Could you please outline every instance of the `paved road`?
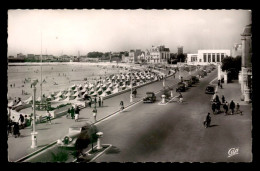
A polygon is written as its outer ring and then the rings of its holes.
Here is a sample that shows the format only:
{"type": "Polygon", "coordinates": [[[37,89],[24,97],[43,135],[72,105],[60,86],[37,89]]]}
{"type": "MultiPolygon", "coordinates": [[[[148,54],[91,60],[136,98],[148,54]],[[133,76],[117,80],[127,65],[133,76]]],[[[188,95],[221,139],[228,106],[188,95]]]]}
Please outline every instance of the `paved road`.
{"type": "Polygon", "coordinates": [[[207,77],[201,80],[201,83],[195,87],[191,88],[188,92],[184,93],[184,103],[180,104],[173,102],[163,106],[158,106],[158,104],[139,104],[123,113],[98,125],[100,130],[104,132],[103,143],[113,144],[113,148],[105,154],[98,158],[95,162],[196,162],[247,162],[251,160],[250,156],[251,148],[251,127],[250,120],[237,123],[232,123],[232,118],[223,116],[223,114],[212,116],[212,127],[205,129],[202,124],[207,112],[211,111],[209,103],[211,96],[204,93],[205,88],[208,83],[218,75],[216,70],[207,77]],[[228,150],[233,147],[239,147],[240,150],[238,155],[228,158],[228,150]]]}

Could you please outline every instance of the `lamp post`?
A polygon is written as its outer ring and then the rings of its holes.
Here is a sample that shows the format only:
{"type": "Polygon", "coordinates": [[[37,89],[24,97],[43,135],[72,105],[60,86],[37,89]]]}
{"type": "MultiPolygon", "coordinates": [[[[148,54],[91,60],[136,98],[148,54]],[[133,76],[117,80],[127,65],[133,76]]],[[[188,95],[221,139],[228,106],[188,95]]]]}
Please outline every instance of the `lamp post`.
{"type": "Polygon", "coordinates": [[[31,133],[32,137],[32,143],[31,148],[36,148],[37,146],[37,134],[39,134],[35,131],[36,129],[35,125],[36,121],[35,123],[36,118],[35,109],[36,93],[36,87],[35,87],[37,83],[37,80],[34,80],[32,84],[33,88],[33,121],[32,119],[33,125],[32,123],[33,128],[33,132],[31,133]]]}
{"type": "Polygon", "coordinates": [[[131,89],[130,98],[130,102],[133,102],[132,89],[133,85],[132,84],[132,69],[130,67],[130,85],[131,89]]]}

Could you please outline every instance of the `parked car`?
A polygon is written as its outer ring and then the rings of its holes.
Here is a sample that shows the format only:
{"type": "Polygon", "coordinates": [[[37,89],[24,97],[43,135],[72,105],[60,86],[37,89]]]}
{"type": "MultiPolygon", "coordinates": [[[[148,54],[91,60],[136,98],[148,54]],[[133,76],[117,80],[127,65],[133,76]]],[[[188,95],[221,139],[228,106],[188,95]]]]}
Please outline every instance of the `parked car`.
{"type": "Polygon", "coordinates": [[[185,85],[183,82],[179,82],[176,89],[176,92],[184,92],[186,90],[185,85]]]}
{"type": "Polygon", "coordinates": [[[86,146],[89,144],[90,140],[90,131],[94,131],[92,130],[91,129],[91,125],[86,123],[82,125],[75,125],[70,127],[69,130],[68,134],[62,138],[57,140],[57,145],[61,147],[75,147],[76,143],[76,142],[79,138],[80,140],[85,142],[86,146]]]}
{"type": "Polygon", "coordinates": [[[215,87],[212,85],[208,85],[206,88],[205,93],[208,94],[214,94],[215,92],[215,87]]]}
{"type": "Polygon", "coordinates": [[[192,81],[190,80],[184,80],[184,83],[187,88],[192,86],[192,81]]]}
{"type": "Polygon", "coordinates": [[[143,103],[152,103],[156,101],[156,97],[154,92],[148,92],[147,91],[146,96],[147,97],[143,98],[143,103]]]}
{"type": "Polygon", "coordinates": [[[194,84],[195,84],[199,82],[199,80],[196,76],[192,76],[191,79],[191,83],[194,84]]]}

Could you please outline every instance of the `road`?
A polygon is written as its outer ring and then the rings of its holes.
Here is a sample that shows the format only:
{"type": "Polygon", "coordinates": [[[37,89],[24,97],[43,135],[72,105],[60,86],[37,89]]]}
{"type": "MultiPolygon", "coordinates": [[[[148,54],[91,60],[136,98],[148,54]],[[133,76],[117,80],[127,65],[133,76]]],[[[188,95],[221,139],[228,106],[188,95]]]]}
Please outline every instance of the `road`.
{"type": "MultiPolygon", "coordinates": [[[[248,125],[241,127],[241,123],[236,123],[232,122],[232,118],[228,118],[222,115],[212,115],[212,127],[205,129],[202,124],[206,116],[207,112],[211,112],[210,103],[211,95],[204,94],[205,89],[209,82],[218,76],[216,70],[201,80],[200,83],[193,87],[183,94],[185,103],[181,104],[173,101],[165,105],[159,105],[159,100],[153,104],[146,104],[140,103],[96,125],[104,134],[101,143],[110,144],[114,146],[100,157],[95,160],[95,162],[245,162],[250,161],[250,151],[251,127],[248,125]],[[228,158],[228,150],[234,147],[240,147],[239,155],[228,158]]],[[[48,162],[52,157],[52,153],[56,153],[60,152],[56,145],[54,147],[34,158],[29,162],[48,162]]],[[[73,161],[73,158],[71,154],[67,162],[73,161]]],[[[156,99],[160,99],[161,94],[159,92],[156,99]]],[[[66,153],[71,152],[67,150],[66,153]]]]}
{"type": "Polygon", "coordinates": [[[200,84],[184,93],[184,104],[173,102],[163,106],[156,104],[139,104],[114,119],[108,120],[100,124],[99,129],[105,134],[101,142],[113,144],[113,148],[105,154],[98,158],[95,162],[238,162],[250,160],[250,155],[246,152],[250,146],[251,130],[250,126],[242,128],[236,126],[237,123],[232,123],[221,115],[216,115],[212,116],[212,127],[206,129],[201,125],[206,116],[207,112],[211,112],[209,103],[211,96],[204,93],[205,89],[209,82],[217,76],[216,70],[207,77],[201,80],[200,84]],[[240,154],[232,157],[228,158],[228,150],[233,147],[240,147],[240,154]]]}

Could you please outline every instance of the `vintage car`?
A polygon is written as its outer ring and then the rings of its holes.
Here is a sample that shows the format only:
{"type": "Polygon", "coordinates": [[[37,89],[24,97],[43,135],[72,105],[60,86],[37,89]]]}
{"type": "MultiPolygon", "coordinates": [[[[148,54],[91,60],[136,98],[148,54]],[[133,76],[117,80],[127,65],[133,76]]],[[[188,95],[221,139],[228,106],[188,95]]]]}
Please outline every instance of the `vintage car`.
{"type": "Polygon", "coordinates": [[[147,91],[146,96],[147,97],[143,98],[143,103],[152,103],[156,101],[156,97],[154,92],[148,92],[147,91]]]}
{"type": "Polygon", "coordinates": [[[90,131],[94,131],[92,130],[91,129],[91,125],[87,123],[80,125],[75,125],[70,127],[69,130],[68,134],[62,138],[57,140],[57,145],[61,147],[75,147],[76,143],[77,140],[80,139],[83,141],[86,141],[86,143],[84,144],[88,145],[90,140],[89,139],[89,135],[90,131]]]}
{"type": "Polygon", "coordinates": [[[183,82],[179,82],[176,89],[176,92],[184,92],[186,89],[185,84],[183,82]]]}
{"type": "Polygon", "coordinates": [[[199,80],[196,76],[192,76],[191,79],[191,83],[194,84],[195,84],[199,82],[199,80]]]}
{"type": "Polygon", "coordinates": [[[212,85],[208,85],[206,88],[205,93],[208,94],[214,94],[215,92],[215,87],[212,85]]]}
{"type": "Polygon", "coordinates": [[[184,83],[187,88],[192,86],[192,81],[190,80],[184,80],[184,83]]]}

